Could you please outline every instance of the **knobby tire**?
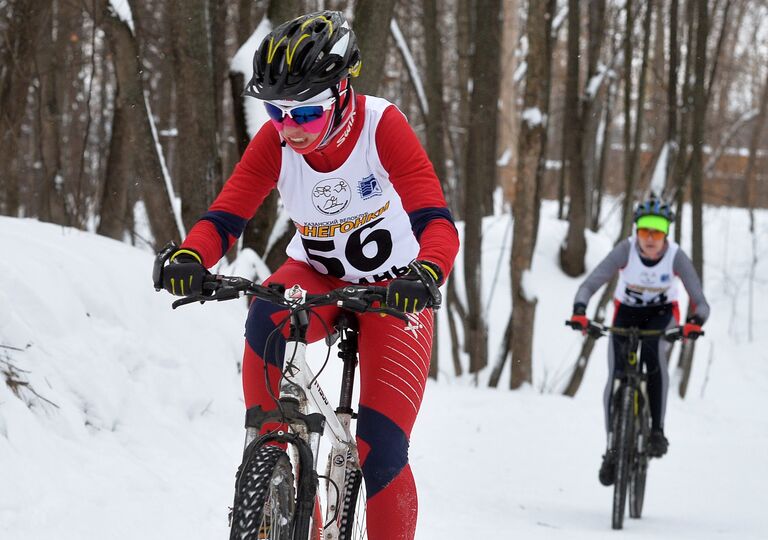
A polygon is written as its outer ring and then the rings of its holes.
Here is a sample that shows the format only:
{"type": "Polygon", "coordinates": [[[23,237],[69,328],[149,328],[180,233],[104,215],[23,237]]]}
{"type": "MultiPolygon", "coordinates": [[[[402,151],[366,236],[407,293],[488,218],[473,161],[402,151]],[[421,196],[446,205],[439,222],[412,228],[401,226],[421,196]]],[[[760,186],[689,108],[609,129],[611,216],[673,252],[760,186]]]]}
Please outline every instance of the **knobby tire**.
{"type": "Polygon", "coordinates": [[[635,430],[636,451],[634,452],[629,481],[629,505],[630,517],[639,519],[642,515],[649,459],[647,452],[648,441],[650,434],[650,415],[647,403],[641,395],[640,414],[636,417],[635,430]]]}
{"type": "Polygon", "coordinates": [[[340,530],[340,540],[363,540],[367,539],[366,517],[366,495],[361,469],[349,469],[346,475],[345,486],[345,496],[342,505],[342,510],[340,530]]]}
{"type": "Polygon", "coordinates": [[[629,468],[634,441],[633,432],[633,420],[632,407],[633,389],[628,385],[623,385],[621,393],[621,407],[614,412],[619,415],[618,428],[616,435],[616,467],[613,502],[612,523],[612,529],[622,529],[626,503],[627,488],[629,479],[629,468]]]}
{"type": "Polygon", "coordinates": [[[294,474],[287,452],[275,446],[263,446],[254,450],[252,455],[246,452],[247,457],[244,461],[238,474],[233,508],[230,540],[291,540],[295,510],[294,474]]]}

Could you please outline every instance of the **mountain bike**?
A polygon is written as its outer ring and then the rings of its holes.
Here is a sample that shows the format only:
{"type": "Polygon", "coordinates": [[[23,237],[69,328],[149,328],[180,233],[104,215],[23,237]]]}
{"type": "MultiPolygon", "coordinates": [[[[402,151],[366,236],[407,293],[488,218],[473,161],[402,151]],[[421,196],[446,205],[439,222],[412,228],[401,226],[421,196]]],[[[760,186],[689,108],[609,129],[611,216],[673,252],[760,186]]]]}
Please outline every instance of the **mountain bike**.
{"type": "MultiPolygon", "coordinates": [[[[224,301],[246,296],[261,299],[285,308],[287,314],[283,322],[289,325],[279,395],[274,397],[276,408],[267,412],[257,405],[246,411],[246,437],[242,463],[237,471],[234,501],[230,516],[230,540],[272,539],[277,540],[360,540],[367,538],[365,519],[365,489],[356,441],[350,427],[356,415],[352,407],[355,372],[358,361],[356,317],[346,312],[359,313],[372,312],[395,316],[409,324],[410,320],[403,312],[386,306],[386,287],[350,285],[322,294],[309,294],[297,284],[287,289],[281,284],[259,285],[240,277],[208,275],[203,283],[203,295],[185,297],[174,302],[174,308],[195,302],[224,301]],[[313,308],[334,305],[345,311],[334,325],[335,332],[327,329],[328,354],[320,373],[327,364],[331,346],[336,340],[343,366],[339,406],[334,410],[317,380],[306,361],[306,335],[313,308]],[[324,435],[330,443],[325,475],[319,474],[320,442],[324,435]],[[319,487],[319,478],[325,479],[325,512],[323,516],[319,487]],[[263,433],[265,424],[280,426],[263,433]]],[[[166,248],[157,257],[155,264],[155,287],[162,286],[162,268],[171,252],[166,248]]],[[[440,306],[440,292],[434,287],[431,308],[440,306]]],[[[411,268],[418,276],[424,270],[412,263],[411,268]]],[[[279,324],[275,332],[283,330],[279,324]]]]}
{"type": "MultiPolygon", "coordinates": [[[[608,452],[614,452],[616,462],[612,512],[612,529],[622,529],[625,512],[627,493],[629,493],[629,513],[631,518],[640,518],[642,514],[649,461],[650,457],[647,448],[651,427],[651,419],[647,388],[647,374],[644,369],[644,365],[639,361],[638,348],[643,339],[663,339],[672,342],[683,338],[681,327],[657,330],[648,330],[635,327],[610,327],[591,321],[586,331],[596,339],[609,334],[628,337],[626,369],[615,377],[610,407],[611,413],[611,424],[608,436],[608,452]]],[[[567,325],[577,330],[582,330],[581,326],[566,320],[567,325]]],[[[694,339],[699,336],[690,336],[694,339]]]]}

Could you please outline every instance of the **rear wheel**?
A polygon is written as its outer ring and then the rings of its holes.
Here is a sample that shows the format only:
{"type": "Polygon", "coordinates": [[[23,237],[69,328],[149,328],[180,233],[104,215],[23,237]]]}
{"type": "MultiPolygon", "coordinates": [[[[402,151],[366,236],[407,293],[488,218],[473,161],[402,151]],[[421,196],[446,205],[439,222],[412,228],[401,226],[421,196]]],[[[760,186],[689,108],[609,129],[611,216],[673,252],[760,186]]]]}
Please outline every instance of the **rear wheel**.
{"type": "Polygon", "coordinates": [[[629,483],[629,503],[630,517],[635,518],[640,518],[642,514],[647,473],[649,461],[647,450],[648,439],[650,435],[650,415],[647,404],[641,395],[639,396],[640,406],[640,414],[635,417],[635,449],[633,461],[630,472],[629,483]]]}
{"type": "Polygon", "coordinates": [[[292,536],[293,521],[295,510],[294,479],[292,467],[288,456],[284,450],[274,446],[262,446],[247,457],[238,473],[234,503],[232,512],[230,540],[290,540],[292,536]]]}
{"type": "Polygon", "coordinates": [[[341,523],[340,528],[340,540],[362,540],[367,539],[366,516],[366,493],[363,480],[362,471],[359,469],[352,469],[347,472],[345,483],[345,496],[342,507],[341,523]]]}
{"type": "Polygon", "coordinates": [[[629,478],[629,469],[634,442],[633,431],[633,417],[632,413],[633,399],[633,390],[626,384],[621,390],[620,406],[613,412],[618,416],[617,423],[617,431],[615,431],[616,467],[613,502],[612,523],[612,529],[622,529],[625,510],[627,489],[629,478]]]}

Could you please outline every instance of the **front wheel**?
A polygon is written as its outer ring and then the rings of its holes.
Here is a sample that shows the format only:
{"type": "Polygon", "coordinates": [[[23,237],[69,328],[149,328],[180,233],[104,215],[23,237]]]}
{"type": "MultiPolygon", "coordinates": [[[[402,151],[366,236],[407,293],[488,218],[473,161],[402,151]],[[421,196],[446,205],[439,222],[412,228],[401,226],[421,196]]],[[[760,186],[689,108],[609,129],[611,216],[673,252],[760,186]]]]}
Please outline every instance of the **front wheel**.
{"type": "Polygon", "coordinates": [[[635,431],[636,450],[634,454],[629,480],[629,505],[630,517],[635,518],[640,518],[642,514],[647,473],[649,461],[647,450],[648,439],[650,434],[650,416],[647,404],[643,399],[640,408],[640,414],[636,416],[635,431]]]}
{"type": "Polygon", "coordinates": [[[237,477],[234,505],[232,511],[230,540],[256,540],[260,539],[281,540],[290,540],[292,536],[293,520],[295,511],[294,478],[292,467],[287,453],[276,446],[263,446],[247,454],[237,477]]]}
{"type": "Polygon", "coordinates": [[[634,440],[633,433],[633,389],[628,385],[624,385],[621,391],[621,406],[613,411],[618,417],[615,425],[618,429],[614,432],[616,437],[615,441],[616,453],[616,467],[613,502],[612,529],[622,529],[626,503],[626,498],[630,466],[634,440]]]}
{"type": "Polygon", "coordinates": [[[366,493],[361,469],[354,468],[347,471],[345,482],[345,494],[342,509],[340,529],[340,540],[363,540],[367,539],[366,517],[366,493]]]}

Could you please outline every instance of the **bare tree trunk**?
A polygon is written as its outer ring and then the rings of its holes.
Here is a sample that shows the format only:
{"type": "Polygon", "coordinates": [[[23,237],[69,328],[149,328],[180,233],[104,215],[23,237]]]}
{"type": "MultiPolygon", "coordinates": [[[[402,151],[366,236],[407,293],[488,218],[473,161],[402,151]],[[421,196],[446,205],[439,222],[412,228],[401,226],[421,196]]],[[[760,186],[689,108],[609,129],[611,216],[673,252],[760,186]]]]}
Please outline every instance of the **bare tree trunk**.
{"type": "MultiPolygon", "coordinates": [[[[436,0],[424,0],[423,8],[424,45],[426,57],[432,60],[426,64],[426,95],[428,106],[428,111],[426,117],[426,144],[427,152],[445,192],[449,192],[446,165],[446,158],[444,137],[445,131],[443,93],[443,72],[442,49],[440,45],[439,18],[438,4],[436,0]]],[[[439,358],[437,312],[435,313],[433,340],[429,377],[436,379],[439,369],[438,362],[439,358]]]]}
{"type": "Polygon", "coordinates": [[[596,157],[598,132],[603,114],[602,110],[606,99],[607,91],[605,68],[599,68],[599,62],[603,41],[605,37],[605,22],[606,0],[597,0],[588,3],[588,34],[587,57],[587,74],[582,105],[583,133],[583,141],[581,146],[586,198],[585,203],[587,220],[591,221],[594,214],[596,174],[599,161],[596,157]],[[599,86],[594,83],[601,80],[599,86]]]}
{"type": "Polygon", "coordinates": [[[514,196],[516,179],[517,153],[515,149],[519,136],[519,130],[517,106],[517,86],[514,76],[518,66],[516,54],[518,47],[520,29],[518,4],[518,0],[503,0],[503,20],[501,62],[500,108],[498,117],[499,143],[497,153],[500,157],[498,176],[505,200],[512,201],[514,196]]]}
{"type": "Polygon", "coordinates": [[[181,241],[181,233],[177,226],[163,170],[162,156],[156,144],[144,95],[138,46],[130,28],[113,13],[106,2],[102,1],[102,10],[105,14],[102,21],[112,51],[118,90],[115,108],[115,127],[112,135],[118,139],[111,144],[102,199],[100,232],[114,238],[121,238],[127,224],[115,222],[124,218],[129,211],[126,207],[127,201],[131,199],[126,192],[130,183],[137,183],[145,205],[156,248],[170,240],[181,241]],[[133,164],[130,170],[126,164],[133,164]]]}
{"type": "Polygon", "coordinates": [[[207,0],[172,0],[174,13],[184,13],[185,17],[171,17],[177,86],[177,98],[178,159],[176,166],[182,202],[182,217],[187,231],[204,214],[213,198],[215,186],[220,185],[221,165],[218,153],[212,48],[207,0]]]}
{"type": "MultiPolygon", "coordinates": [[[[468,183],[466,177],[468,173],[467,156],[468,135],[470,120],[470,104],[469,83],[471,76],[470,70],[472,64],[471,51],[474,38],[472,0],[456,0],[456,10],[458,61],[456,66],[458,87],[458,122],[454,127],[458,133],[453,138],[457,141],[454,145],[459,151],[455,153],[457,158],[456,168],[457,172],[457,181],[452,198],[455,219],[464,219],[465,197],[465,188],[468,183]]],[[[465,328],[469,329],[465,320],[465,328]]]]}
{"type": "Polygon", "coordinates": [[[692,220],[692,263],[703,283],[703,255],[702,182],[704,133],[706,112],[705,87],[707,47],[707,41],[709,34],[709,25],[708,8],[705,2],[697,2],[696,54],[695,67],[695,81],[693,91],[693,106],[691,186],[692,220]]]}
{"type": "MultiPolygon", "coordinates": [[[[514,389],[532,381],[532,352],[535,312],[537,301],[525,277],[530,271],[535,244],[540,203],[538,189],[545,171],[547,122],[548,115],[551,72],[551,59],[549,42],[553,3],[529,2],[527,30],[529,43],[528,68],[523,104],[524,110],[519,139],[517,182],[514,203],[514,232],[510,264],[511,274],[513,311],[510,335],[515,337],[509,344],[512,354],[510,387],[514,389]],[[540,115],[537,119],[533,111],[538,111],[540,115]]],[[[569,5],[578,14],[578,0],[575,6],[569,5]]]]}
{"type": "Polygon", "coordinates": [[[580,13],[580,0],[568,0],[568,55],[563,135],[566,152],[564,165],[567,169],[570,202],[568,215],[569,227],[565,241],[560,250],[560,263],[564,272],[571,277],[583,274],[585,269],[584,260],[586,249],[585,229],[586,225],[586,199],[584,173],[582,158],[583,130],[579,99],[579,67],[580,49],[579,45],[580,13]]]}
{"type": "Polygon", "coordinates": [[[230,86],[232,98],[235,136],[238,158],[242,157],[250,141],[250,136],[247,126],[245,112],[245,106],[243,92],[245,85],[244,74],[232,71],[229,74],[230,86]]]}
{"type": "Polygon", "coordinates": [[[673,183],[670,177],[673,165],[676,161],[676,157],[679,150],[678,142],[678,106],[677,86],[678,68],[678,0],[670,0],[670,17],[668,50],[669,48],[669,67],[667,83],[667,140],[669,145],[666,175],[666,182],[664,192],[667,197],[670,192],[670,188],[673,183]]]}
{"type": "Polygon", "coordinates": [[[131,166],[127,153],[124,149],[130,144],[132,138],[129,125],[131,121],[130,116],[134,113],[122,95],[118,86],[114,115],[111,140],[107,165],[107,174],[105,178],[100,207],[100,221],[96,233],[121,241],[128,228],[124,218],[130,213],[129,204],[129,183],[135,172],[131,166]]]}
{"type": "MultiPolygon", "coordinates": [[[[654,0],[647,0],[645,15],[643,21],[643,41],[641,66],[638,84],[635,114],[635,122],[630,167],[631,175],[630,179],[634,186],[638,186],[640,173],[640,156],[642,152],[644,127],[646,115],[645,111],[647,88],[647,77],[649,61],[652,27],[652,20],[654,5],[654,0]]],[[[629,219],[629,223],[626,227],[625,236],[631,231],[632,211],[625,216],[629,219]]],[[[633,200],[635,196],[635,188],[629,194],[633,200]]],[[[630,200],[630,210],[632,205],[630,200]]]]}
{"type": "Polygon", "coordinates": [[[643,22],[643,37],[642,60],[638,84],[637,93],[634,134],[633,140],[630,138],[631,128],[631,115],[629,111],[631,104],[632,77],[631,64],[631,29],[634,25],[631,10],[631,0],[627,4],[627,29],[628,35],[625,47],[625,54],[629,54],[630,61],[625,66],[626,72],[625,109],[625,154],[628,158],[625,162],[626,189],[624,198],[622,227],[619,238],[624,238],[630,233],[632,226],[633,208],[638,182],[639,157],[641,153],[647,73],[650,46],[651,26],[653,7],[653,0],[647,0],[646,10],[643,22]]]}
{"type": "MultiPolygon", "coordinates": [[[[696,271],[703,283],[703,230],[702,201],[703,153],[705,120],[707,107],[705,89],[707,40],[709,35],[709,18],[707,4],[699,1],[696,6],[696,42],[695,79],[693,91],[693,112],[691,170],[691,196],[692,218],[691,230],[692,238],[692,261],[696,271]]],[[[681,356],[682,370],[679,388],[679,394],[683,399],[686,394],[694,356],[694,342],[689,341],[681,349],[681,356]]]]}
{"type": "Polygon", "coordinates": [[[35,62],[38,80],[37,91],[38,99],[37,108],[39,128],[38,142],[42,173],[41,185],[38,190],[38,206],[37,215],[39,220],[64,225],[70,225],[71,221],[65,210],[62,186],[62,173],[60,147],[61,142],[60,131],[61,118],[57,88],[58,84],[58,71],[60,67],[60,47],[63,37],[57,31],[58,20],[49,9],[44,15],[46,19],[44,25],[45,31],[41,33],[35,62]]]}
{"type": "Polygon", "coordinates": [[[491,211],[491,198],[496,176],[497,105],[499,96],[500,72],[499,58],[501,26],[500,0],[477,0],[475,7],[476,16],[486,21],[482,32],[478,32],[475,37],[472,76],[473,83],[470,105],[470,117],[465,196],[465,255],[464,264],[469,313],[468,351],[470,355],[470,371],[476,373],[487,365],[487,331],[482,310],[481,250],[482,238],[482,217],[491,211]]]}
{"type": "Polygon", "coordinates": [[[498,356],[490,375],[488,385],[493,388],[497,387],[501,377],[502,371],[507,359],[511,355],[510,347],[513,338],[512,329],[512,315],[510,315],[505,331],[502,338],[498,356]]]}
{"type": "MultiPolygon", "coordinates": [[[[224,89],[229,69],[226,46],[227,30],[227,2],[209,1],[209,24],[211,40],[214,108],[214,127],[217,134],[214,140],[217,146],[216,158],[218,173],[213,177],[212,194],[212,199],[222,190],[224,181],[222,172],[223,166],[222,156],[226,155],[229,122],[225,121],[223,110],[225,103],[225,94],[224,89]]],[[[227,115],[226,120],[232,119],[227,115]]]]}
{"type": "Polygon", "coordinates": [[[454,373],[457,377],[461,375],[463,371],[460,359],[460,340],[454,316],[454,311],[460,318],[460,320],[465,320],[462,314],[466,315],[456,292],[456,280],[449,278],[447,285],[447,295],[446,312],[448,319],[449,327],[449,331],[451,335],[451,353],[454,369],[454,373]]]}
{"type": "Polygon", "coordinates": [[[3,191],[4,207],[3,211],[8,215],[17,216],[21,205],[19,194],[19,178],[14,169],[14,157],[19,157],[19,129],[27,109],[27,101],[35,65],[34,58],[36,45],[40,39],[41,33],[50,30],[45,23],[50,14],[52,0],[41,1],[33,0],[17,0],[12,7],[12,12],[5,37],[0,66],[0,144],[6,157],[0,161],[0,187],[3,191]]]}
{"type": "Polygon", "coordinates": [[[357,38],[363,61],[363,65],[360,75],[355,79],[354,84],[356,90],[363,94],[376,95],[384,75],[384,63],[387,56],[381,52],[389,50],[387,45],[390,33],[390,22],[394,16],[395,0],[380,0],[375,2],[356,2],[355,6],[353,27],[357,38]]]}
{"type": "Polygon", "coordinates": [[[689,0],[686,4],[686,19],[685,24],[687,28],[686,47],[686,56],[682,90],[682,106],[679,124],[680,128],[679,143],[677,147],[677,157],[675,161],[673,177],[676,189],[676,210],[677,218],[675,226],[675,240],[678,244],[681,242],[683,225],[682,207],[686,189],[688,172],[687,165],[689,161],[688,145],[690,140],[690,125],[692,117],[691,111],[693,107],[692,103],[691,76],[694,60],[695,4],[694,0],[689,0]]]}
{"type": "Polygon", "coordinates": [[[440,43],[439,7],[436,0],[424,0],[423,4],[424,10],[423,19],[425,56],[430,59],[426,66],[426,94],[429,110],[426,119],[426,149],[436,173],[442,184],[445,192],[447,187],[446,156],[444,140],[445,128],[443,94],[443,73],[442,50],[440,43]]]}
{"type": "Polygon", "coordinates": [[[301,0],[269,0],[269,5],[267,9],[267,18],[272,22],[274,28],[305,13],[304,6],[304,2],[301,0]]]}
{"type": "Polygon", "coordinates": [[[615,87],[613,82],[611,82],[607,91],[603,117],[602,144],[600,147],[600,151],[595,181],[595,202],[593,206],[592,221],[591,230],[596,232],[599,229],[602,205],[603,193],[603,186],[605,175],[605,171],[608,153],[610,149],[610,136],[612,120],[615,87]]]}

